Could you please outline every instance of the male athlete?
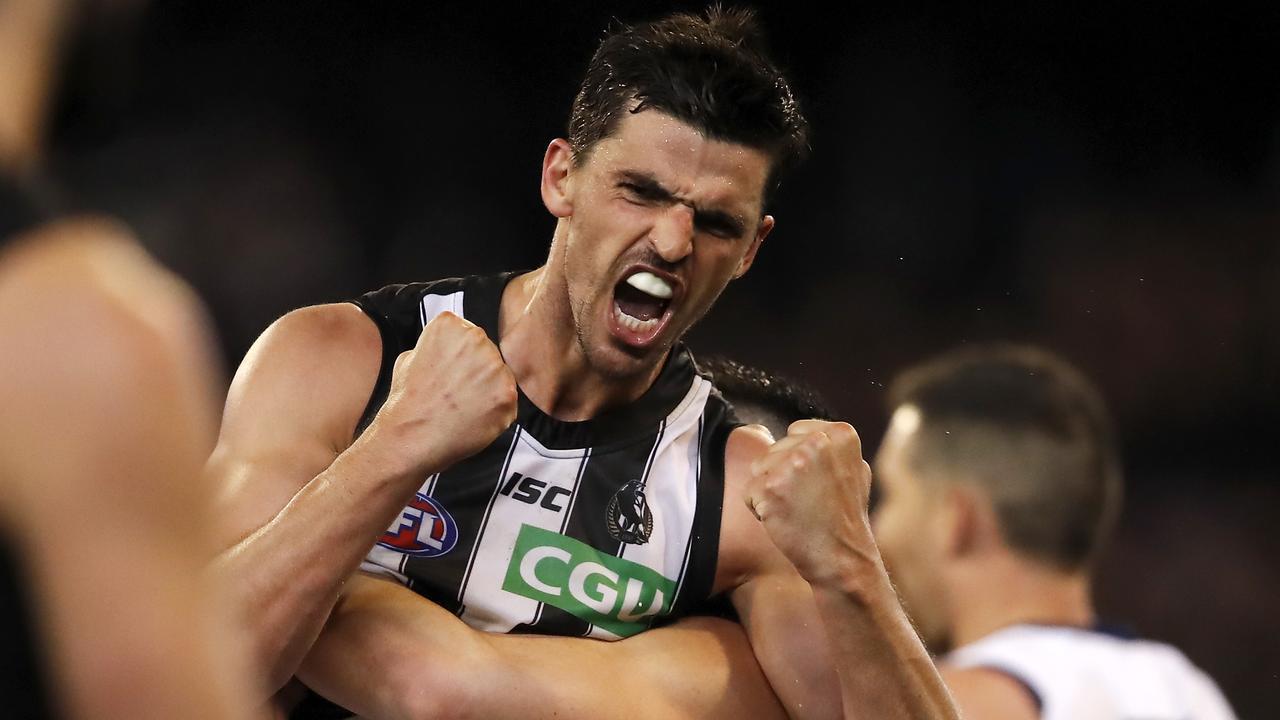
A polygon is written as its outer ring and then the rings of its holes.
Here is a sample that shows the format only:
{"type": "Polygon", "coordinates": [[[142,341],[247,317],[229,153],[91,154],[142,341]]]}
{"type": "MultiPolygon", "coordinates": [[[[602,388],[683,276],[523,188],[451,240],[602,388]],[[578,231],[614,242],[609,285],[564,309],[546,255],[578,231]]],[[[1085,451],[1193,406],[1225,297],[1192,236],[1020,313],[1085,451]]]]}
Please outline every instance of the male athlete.
{"type": "Polygon", "coordinates": [[[906,372],[892,386],[893,419],[876,461],[882,495],[874,517],[875,533],[905,602],[929,646],[940,653],[942,673],[965,716],[998,720],[1067,720],[1220,720],[1235,717],[1214,683],[1171,646],[1114,634],[1098,627],[1090,595],[1090,571],[1119,510],[1122,476],[1109,420],[1098,392],[1073,367],[1046,352],[1019,346],[991,346],[954,351],[906,372]]]}
{"type": "MultiPolygon", "coordinates": [[[[897,603],[869,530],[865,505],[870,477],[854,429],[841,423],[799,422],[776,444],[759,428],[738,427],[678,341],[731,280],[747,272],[775,220],[763,208],[776,175],[802,153],[807,131],[785,80],[765,57],[753,18],[746,12],[712,10],[703,18],[681,15],[611,33],[593,58],[571,114],[568,138],[551,142],[542,163],[543,204],[558,219],[546,264],[532,272],[393,286],[344,304],[305,308],[275,322],[249,352],[231,388],[219,442],[208,468],[224,489],[229,544],[218,568],[241,595],[244,617],[257,639],[265,694],[294,674],[357,566],[368,573],[352,579],[342,620],[351,625],[413,622],[401,601],[410,589],[479,631],[621,639],[681,615],[713,594],[729,594],[764,673],[788,713],[803,717],[853,714],[885,718],[954,716],[945,688],[897,603]]],[[[414,662],[414,647],[397,647],[368,664],[365,655],[336,670],[394,673],[414,662]]],[[[479,667],[476,678],[493,680],[499,669],[479,667]]]]}
{"type": "Polygon", "coordinates": [[[153,261],[119,223],[96,217],[57,215],[33,188],[41,167],[45,109],[54,96],[60,48],[68,48],[83,4],[50,0],[6,0],[0,4],[0,715],[6,718],[204,718],[222,720],[249,716],[225,617],[201,574],[212,551],[206,495],[197,481],[202,462],[212,444],[216,411],[211,355],[203,314],[189,289],[153,261]]]}

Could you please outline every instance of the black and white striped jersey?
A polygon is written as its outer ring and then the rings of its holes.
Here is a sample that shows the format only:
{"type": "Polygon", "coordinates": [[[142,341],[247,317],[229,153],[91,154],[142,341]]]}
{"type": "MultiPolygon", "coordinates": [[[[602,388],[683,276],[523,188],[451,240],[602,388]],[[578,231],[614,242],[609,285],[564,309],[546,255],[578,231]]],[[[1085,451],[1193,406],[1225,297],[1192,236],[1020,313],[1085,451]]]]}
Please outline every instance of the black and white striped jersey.
{"type": "MultiPolygon", "coordinates": [[[[583,422],[564,422],[546,415],[520,392],[517,420],[487,448],[446,471],[424,478],[419,492],[369,552],[361,569],[392,577],[456,614],[474,628],[494,632],[519,632],[617,639],[690,611],[709,597],[716,568],[723,496],[724,453],[727,437],[736,424],[728,405],[697,371],[687,349],[676,347],[653,385],[639,400],[583,422]]],[[[379,380],[359,428],[365,428],[387,397],[395,357],[414,346],[423,326],[439,313],[450,310],[483,328],[496,345],[501,294],[513,273],[392,286],[364,295],[356,303],[379,327],[384,345],[379,380]]]]}

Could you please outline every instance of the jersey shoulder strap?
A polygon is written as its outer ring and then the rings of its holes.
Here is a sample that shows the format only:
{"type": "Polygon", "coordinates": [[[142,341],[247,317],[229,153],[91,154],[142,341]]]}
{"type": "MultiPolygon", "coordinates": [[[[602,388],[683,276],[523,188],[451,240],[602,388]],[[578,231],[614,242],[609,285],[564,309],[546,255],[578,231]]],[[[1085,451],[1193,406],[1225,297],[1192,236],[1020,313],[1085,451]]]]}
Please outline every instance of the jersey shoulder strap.
{"type": "Polygon", "coordinates": [[[438,314],[445,311],[452,312],[485,328],[496,343],[496,319],[502,291],[508,279],[516,273],[504,273],[497,275],[450,278],[432,281],[390,285],[362,295],[351,302],[359,307],[377,326],[382,340],[382,356],[375,388],[357,426],[356,436],[363,432],[387,398],[395,362],[400,354],[414,347],[423,328],[438,314]]]}

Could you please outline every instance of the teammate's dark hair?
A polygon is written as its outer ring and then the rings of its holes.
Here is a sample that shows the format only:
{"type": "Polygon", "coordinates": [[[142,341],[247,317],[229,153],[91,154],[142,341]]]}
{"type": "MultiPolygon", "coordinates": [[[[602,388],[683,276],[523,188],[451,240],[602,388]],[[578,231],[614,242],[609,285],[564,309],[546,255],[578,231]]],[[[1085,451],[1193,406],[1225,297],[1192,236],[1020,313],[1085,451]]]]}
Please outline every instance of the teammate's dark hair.
{"type": "Polygon", "coordinates": [[[592,58],[571,110],[568,132],[577,163],[583,162],[597,142],[612,135],[625,112],[637,113],[650,108],[671,115],[711,137],[757,148],[771,155],[772,166],[765,193],[772,192],[780,175],[806,155],[808,148],[808,125],[785,77],[768,56],[762,32],[751,9],[724,9],[716,4],[700,15],[678,13],[650,23],[633,25],[616,24],[607,33],[592,58]]]}
{"type": "Polygon", "coordinates": [[[1081,373],[1063,359],[1039,348],[1002,344],[957,349],[909,370],[893,381],[889,395],[892,410],[908,404],[919,411],[920,426],[909,462],[925,477],[976,483],[990,493],[1005,540],[1013,549],[1058,568],[1073,570],[1089,566],[1105,543],[1119,511],[1122,482],[1120,464],[1112,424],[1100,393],[1081,373]]]}
{"type": "Polygon", "coordinates": [[[785,435],[787,427],[793,422],[803,419],[831,420],[832,415],[816,391],[793,380],[722,357],[713,356],[696,360],[699,370],[710,377],[715,386],[734,408],[741,421],[764,425],[779,439],[785,435]]]}

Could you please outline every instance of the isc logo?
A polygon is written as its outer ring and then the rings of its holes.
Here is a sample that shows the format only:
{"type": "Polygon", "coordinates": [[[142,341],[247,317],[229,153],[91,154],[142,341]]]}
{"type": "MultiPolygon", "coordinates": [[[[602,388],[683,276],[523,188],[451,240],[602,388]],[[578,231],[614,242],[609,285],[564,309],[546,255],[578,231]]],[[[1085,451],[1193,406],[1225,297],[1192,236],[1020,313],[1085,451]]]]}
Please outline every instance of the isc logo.
{"type": "Polygon", "coordinates": [[[378,545],[407,554],[416,556],[435,557],[446,554],[457,544],[458,532],[454,520],[439,502],[422,493],[418,493],[404,509],[401,515],[379,539],[378,545]]]}
{"type": "Polygon", "coordinates": [[[575,539],[526,524],[522,526],[502,586],[504,590],[554,606],[621,637],[632,635],[645,629],[653,617],[668,612],[674,597],[675,583],[650,567],[604,553],[575,539]]]}
{"type": "Polygon", "coordinates": [[[547,487],[547,483],[532,477],[524,476],[518,472],[514,472],[500,490],[500,494],[508,496],[527,504],[539,504],[542,508],[556,512],[561,512],[564,508],[559,499],[572,495],[572,491],[558,486],[547,487]]]}

